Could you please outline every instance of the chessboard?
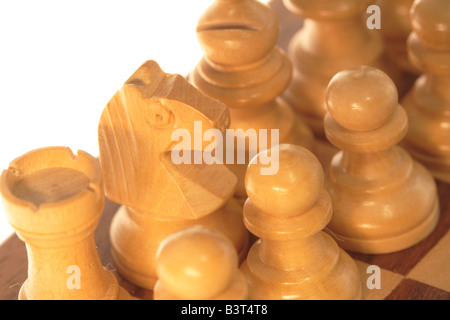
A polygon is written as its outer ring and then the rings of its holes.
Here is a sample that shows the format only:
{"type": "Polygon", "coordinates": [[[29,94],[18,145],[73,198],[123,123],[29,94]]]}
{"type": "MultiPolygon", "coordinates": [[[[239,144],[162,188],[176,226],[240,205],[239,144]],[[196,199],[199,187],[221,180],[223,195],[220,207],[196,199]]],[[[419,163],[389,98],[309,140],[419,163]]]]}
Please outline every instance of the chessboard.
{"type": "MultiPolygon", "coordinates": [[[[363,284],[363,296],[365,300],[450,300],[450,274],[449,270],[450,260],[450,184],[436,180],[440,203],[440,216],[438,224],[432,233],[419,243],[407,249],[393,253],[373,255],[349,252],[357,264],[363,284]],[[380,277],[380,288],[370,288],[365,284],[371,275],[369,266],[377,266],[381,270],[380,277]]],[[[27,278],[27,272],[28,264],[25,244],[14,234],[0,244],[0,300],[16,300],[21,286],[27,278]]],[[[148,300],[153,298],[152,292],[135,286],[122,278],[114,264],[111,251],[110,232],[111,222],[120,205],[107,199],[99,224],[95,232],[95,241],[98,253],[102,264],[116,276],[120,285],[133,296],[139,299],[148,300]]],[[[284,8],[282,1],[272,1],[270,4],[277,14],[280,21],[280,32],[279,47],[285,48],[293,34],[301,27],[301,21],[295,16],[284,8]]],[[[335,241],[339,244],[339,238],[335,237],[335,241]]]]}

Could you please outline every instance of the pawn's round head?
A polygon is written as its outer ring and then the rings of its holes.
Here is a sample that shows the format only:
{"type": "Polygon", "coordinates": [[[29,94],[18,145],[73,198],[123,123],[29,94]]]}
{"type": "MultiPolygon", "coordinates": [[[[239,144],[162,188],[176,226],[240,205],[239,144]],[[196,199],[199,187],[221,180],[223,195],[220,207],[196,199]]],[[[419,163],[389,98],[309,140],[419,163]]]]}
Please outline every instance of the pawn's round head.
{"type": "Polygon", "coordinates": [[[254,0],[216,0],[203,14],[200,18],[197,27],[197,35],[200,45],[204,51],[207,58],[215,64],[223,66],[240,67],[255,63],[266,57],[270,53],[277,43],[279,32],[279,25],[277,17],[273,11],[266,5],[254,0]]]}
{"type": "Polygon", "coordinates": [[[418,1],[415,1],[411,9],[411,21],[414,32],[417,33],[421,40],[428,45],[439,50],[450,50],[450,1],[446,0],[422,0],[418,1]]]}
{"type": "Polygon", "coordinates": [[[210,299],[225,291],[230,284],[238,268],[238,257],[235,249],[231,242],[223,235],[217,231],[198,225],[177,231],[165,239],[161,244],[156,255],[156,270],[159,280],[168,292],[182,299],[191,299],[196,300],[210,299]]]}
{"type": "Polygon", "coordinates": [[[342,71],[336,74],[329,83],[326,93],[326,102],[329,112],[335,121],[341,126],[349,130],[362,132],[375,130],[380,128],[388,122],[393,115],[398,105],[398,95],[396,86],[389,76],[383,72],[375,68],[366,66],[361,66],[354,68],[342,71]]]}
{"type": "Polygon", "coordinates": [[[252,159],[248,166],[245,178],[245,185],[248,196],[254,205],[269,215],[280,217],[292,217],[303,213],[312,207],[317,201],[323,187],[324,178],[323,169],[317,158],[309,151],[299,146],[294,145],[282,144],[261,152],[252,159]],[[262,170],[270,167],[278,169],[263,175],[262,170]]]}

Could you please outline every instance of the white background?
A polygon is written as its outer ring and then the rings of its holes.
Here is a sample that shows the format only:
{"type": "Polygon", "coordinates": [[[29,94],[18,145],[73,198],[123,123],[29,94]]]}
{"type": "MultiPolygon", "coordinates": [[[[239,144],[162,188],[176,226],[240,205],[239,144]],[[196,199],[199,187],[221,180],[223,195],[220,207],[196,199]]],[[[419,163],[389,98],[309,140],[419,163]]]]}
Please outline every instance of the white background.
{"type": "MultiPolygon", "coordinates": [[[[64,0],[14,1],[0,0],[0,170],[6,169],[13,159],[33,149],[49,146],[69,146],[75,151],[80,149],[98,156],[97,127],[101,112],[108,101],[134,71],[146,60],[156,60],[165,72],[185,74],[194,67],[202,55],[195,33],[198,18],[214,0],[163,0],[130,0],[124,1],[84,0],[70,1],[64,0]]],[[[2,205],[0,205],[0,243],[13,232],[6,220],[2,205]]]]}

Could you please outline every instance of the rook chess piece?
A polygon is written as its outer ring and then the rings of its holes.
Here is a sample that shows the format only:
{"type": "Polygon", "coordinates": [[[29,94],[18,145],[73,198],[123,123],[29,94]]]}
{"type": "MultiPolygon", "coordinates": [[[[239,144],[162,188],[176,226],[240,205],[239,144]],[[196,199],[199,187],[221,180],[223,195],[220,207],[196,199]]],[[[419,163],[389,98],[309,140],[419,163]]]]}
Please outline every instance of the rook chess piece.
{"type": "Polygon", "coordinates": [[[326,187],[332,197],[334,212],[329,227],[340,241],[340,246],[347,250],[365,253],[377,254],[393,252],[410,247],[426,237],[437,225],[439,214],[439,203],[435,181],[431,175],[421,164],[412,160],[409,154],[396,144],[401,141],[407,132],[408,120],[405,111],[398,103],[398,95],[394,84],[390,78],[380,70],[365,66],[339,72],[330,82],[326,98],[328,109],[325,119],[325,131],[329,141],[342,150],[333,159],[326,176],[326,187]]]}
{"type": "Polygon", "coordinates": [[[231,239],[242,261],[248,249],[248,233],[243,224],[240,206],[233,197],[237,181],[235,176],[226,166],[219,164],[208,164],[202,159],[204,150],[209,143],[202,140],[206,130],[213,129],[224,133],[230,122],[227,106],[203,94],[180,75],[164,73],[155,61],[147,61],[131,76],[106,106],[101,116],[98,133],[101,163],[107,198],[122,205],[111,222],[111,240],[114,262],[120,274],[130,282],[141,288],[153,290],[156,281],[155,254],[162,240],[177,230],[196,224],[218,229],[231,239]],[[190,155],[180,163],[174,162],[173,151],[177,154],[190,155]]]}
{"type": "Polygon", "coordinates": [[[267,166],[257,159],[270,153],[278,152],[277,148],[272,148],[258,154],[250,163],[245,178],[246,189],[249,196],[244,205],[244,222],[248,229],[260,238],[250,249],[246,260],[241,264],[241,269],[246,277],[249,285],[249,299],[362,299],[362,284],[359,272],[353,259],[339,247],[331,237],[323,231],[332,216],[332,203],[329,195],[323,186],[324,179],[323,170],[317,158],[309,151],[299,146],[289,145],[279,145],[279,171],[273,175],[261,175],[261,169],[267,166]]]}
{"type": "Polygon", "coordinates": [[[246,280],[238,266],[238,257],[235,249],[231,242],[220,233],[212,229],[197,225],[180,230],[171,235],[162,242],[157,253],[156,262],[158,281],[155,286],[154,293],[155,300],[238,300],[246,299],[248,293],[246,280]]]}
{"type": "Polygon", "coordinates": [[[129,294],[119,286],[115,276],[101,264],[96,248],[94,232],[103,211],[104,201],[103,183],[98,160],[81,150],[75,156],[70,149],[62,147],[54,147],[34,150],[14,160],[2,174],[0,187],[9,223],[13,226],[17,234],[26,244],[28,259],[28,278],[23,284],[19,293],[19,299],[34,300],[45,300],[130,299],[129,294]]]}
{"type": "MultiPolygon", "coordinates": [[[[195,68],[189,80],[204,93],[225,103],[229,108],[231,119],[230,129],[234,129],[238,141],[247,141],[249,134],[248,130],[255,130],[259,144],[263,138],[259,133],[259,129],[272,130],[279,130],[278,141],[271,142],[271,132],[267,133],[267,146],[279,143],[291,143],[300,145],[310,149],[314,148],[313,133],[280,96],[288,86],[292,76],[292,65],[288,58],[276,44],[279,33],[279,26],[277,18],[271,8],[255,0],[216,0],[203,14],[198,22],[197,33],[200,45],[204,49],[205,55],[195,68]]],[[[244,175],[251,157],[249,142],[245,142],[245,149],[236,144],[233,151],[235,155],[242,151],[246,154],[245,164],[238,164],[236,159],[234,164],[226,163],[239,179],[235,196],[245,201],[244,175]]],[[[257,147],[253,155],[259,151],[257,147]]]]}
{"type": "Polygon", "coordinates": [[[413,65],[424,73],[417,79],[412,90],[400,101],[407,113],[410,126],[403,145],[411,154],[414,158],[424,164],[437,179],[450,183],[450,52],[450,2],[437,0],[415,1],[411,13],[411,18],[413,30],[408,40],[408,50],[410,59],[413,65]]]}

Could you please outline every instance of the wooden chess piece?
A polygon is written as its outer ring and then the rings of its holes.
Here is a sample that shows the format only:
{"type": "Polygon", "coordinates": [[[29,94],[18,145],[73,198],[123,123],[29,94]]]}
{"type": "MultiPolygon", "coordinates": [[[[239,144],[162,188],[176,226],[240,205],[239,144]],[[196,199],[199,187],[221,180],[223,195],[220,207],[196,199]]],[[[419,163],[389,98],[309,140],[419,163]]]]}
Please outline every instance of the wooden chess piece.
{"type": "MultiPolygon", "coordinates": [[[[279,130],[278,141],[271,141],[271,132],[269,132],[266,146],[279,143],[291,143],[300,145],[310,149],[314,149],[314,140],[312,132],[285,101],[280,96],[289,84],[292,76],[292,66],[290,61],[281,49],[276,45],[279,33],[279,24],[276,15],[269,6],[254,0],[216,0],[200,17],[197,28],[199,42],[205,54],[190,76],[190,81],[204,93],[225,103],[229,108],[231,119],[230,129],[234,129],[237,140],[246,141],[248,130],[255,130],[259,144],[263,139],[259,130],[279,130]]],[[[226,163],[238,178],[238,185],[234,196],[244,201],[246,197],[244,183],[245,171],[250,160],[261,148],[257,146],[252,154],[248,140],[245,146],[245,163],[238,164],[236,159],[234,164],[226,163]]],[[[224,152],[237,154],[241,151],[236,143],[233,150],[224,152]]]]}
{"type": "Polygon", "coordinates": [[[290,11],[304,19],[303,26],[291,39],[288,49],[288,54],[294,66],[294,72],[292,81],[284,96],[291,105],[302,115],[317,137],[326,141],[323,126],[323,119],[327,110],[325,102],[325,94],[328,83],[337,72],[361,65],[370,65],[386,71],[391,77],[396,79],[398,75],[398,69],[392,69],[384,55],[384,50],[381,35],[378,30],[371,30],[367,28],[367,18],[366,11],[372,0],[284,0],[284,4],[290,11]]]}
{"type": "Polygon", "coordinates": [[[383,38],[385,50],[388,58],[404,72],[411,75],[418,75],[419,71],[411,62],[408,57],[407,48],[407,39],[412,30],[410,15],[410,11],[413,4],[414,0],[379,0],[375,2],[380,8],[381,13],[383,17],[381,31],[383,38]]]}
{"type": "Polygon", "coordinates": [[[329,228],[340,241],[340,246],[347,250],[373,254],[389,253],[407,248],[419,242],[432,232],[438,221],[439,215],[439,203],[435,181],[429,172],[419,163],[411,159],[410,155],[402,148],[396,145],[405,136],[408,126],[408,119],[404,110],[398,103],[398,97],[395,85],[387,75],[378,69],[365,66],[355,68],[339,72],[330,82],[326,98],[328,109],[325,119],[325,131],[329,141],[342,150],[334,158],[327,172],[325,185],[333,200],[334,213],[329,228]]]}
{"type": "Polygon", "coordinates": [[[309,151],[299,146],[289,145],[280,145],[277,151],[275,147],[262,152],[250,162],[245,179],[246,190],[249,196],[244,205],[244,222],[248,229],[260,238],[250,249],[246,261],[241,265],[241,269],[246,277],[249,285],[249,299],[362,299],[362,284],[358,270],[354,261],[327,233],[323,232],[332,215],[332,203],[329,195],[323,186],[324,178],[323,170],[317,158],[309,151]],[[274,152],[278,152],[278,173],[271,175],[261,175],[262,169],[268,167],[258,159],[270,153],[273,157],[274,152]]]}
{"type": "Polygon", "coordinates": [[[229,240],[222,234],[212,229],[197,225],[180,230],[171,235],[162,242],[157,252],[156,261],[158,280],[154,288],[154,300],[243,300],[247,298],[248,290],[246,279],[238,268],[239,262],[235,248],[229,240]]]}
{"type": "Polygon", "coordinates": [[[20,239],[26,243],[28,262],[28,275],[19,292],[19,299],[25,300],[130,299],[129,294],[119,286],[115,276],[101,264],[96,248],[94,232],[104,208],[104,196],[102,178],[98,160],[81,150],[75,156],[69,148],[61,147],[51,147],[31,151],[11,162],[9,168],[2,173],[0,188],[9,223],[12,225],[20,239]]]}
{"type": "Polygon", "coordinates": [[[199,224],[220,230],[232,241],[242,260],[248,248],[248,232],[243,224],[241,207],[233,197],[237,179],[224,164],[208,164],[202,160],[196,165],[195,155],[202,152],[210,143],[201,140],[207,130],[215,130],[223,134],[230,122],[229,114],[226,105],[203,94],[180,75],[164,73],[155,61],[147,61],[131,76],[109,102],[102,113],[99,126],[100,161],[103,171],[107,198],[122,205],[111,223],[111,240],[114,262],[120,274],[130,282],[141,288],[152,290],[157,280],[155,262],[156,252],[162,240],[177,230],[195,224],[199,224]],[[185,154],[195,150],[192,162],[175,164],[172,152],[185,154]],[[188,150],[178,150],[180,137],[188,144],[188,150]],[[180,136],[173,137],[177,130],[182,132],[180,136]]]}
{"type": "Polygon", "coordinates": [[[413,30],[408,40],[408,50],[411,63],[424,73],[417,80],[411,90],[401,101],[408,115],[410,126],[403,145],[415,159],[419,161],[427,167],[434,177],[450,184],[450,53],[450,1],[438,1],[424,0],[414,2],[411,14],[413,30]]]}

